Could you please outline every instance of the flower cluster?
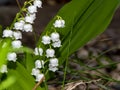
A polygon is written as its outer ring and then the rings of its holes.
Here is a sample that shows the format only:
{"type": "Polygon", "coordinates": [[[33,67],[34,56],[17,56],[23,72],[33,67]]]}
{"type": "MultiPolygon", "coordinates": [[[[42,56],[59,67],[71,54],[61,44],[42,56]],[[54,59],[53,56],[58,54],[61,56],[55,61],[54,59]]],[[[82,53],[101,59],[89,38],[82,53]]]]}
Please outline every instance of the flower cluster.
{"type": "MultiPolygon", "coordinates": [[[[31,76],[32,74],[35,78],[35,81],[38,82],[42,80],[45,76],[44,74],[46,73],[46,69],[50,71],[54,72],[58,70],[59,62],[58,58],[56,56],[56,52],[55,50],[61,47],[61,40],[60,33],[55,30],[58,28],[64,28],[65,26],[65,22],[59,15],[53,24],[54,31],[46,33],[46,34],[42,36],[41,41],[42,46],[46,47],[44,48],[40,47],[40,46],[35,48],[34,53],[35,56],[39,56],[39,59],[38,57],[36,61],[35,59],[34,68],[32,69],[31,76]]],[[[4,30],[3,33],[3,38],[11,38],[12,41],[11,44],[12,49],[20,49],[22,46],[22,41],[21,43],[22,36],[22,32],[31,32],[33,31],[33,27],[34,21],[36,18],[37,7],[38,8],[42,8],[42,1],[40,0],[29,0],[31,1],[27,3],[29,4],[25,4],[25,6],[20,10],[24,10],[22,11],[27,13],[24,15],[22,15],[22,12],[18,13],[14,21],[14,22],[11,27],[4,30]]],[[[8,61],[16,62],[17,58],[17,56],[16,52],[9,52],[6,57],[8,61]]],[[[7,73],[7,64],[6,66],[5,64],[0,67],[0,72],[3,73],[7,73]]]]}
{"type": "Polygon", "coordinates": [[[53,32],[48,36],[49,35],[44,35],[42,38],[42,43],[45,45],[51,45],[51,47],[47,49],[46,48],[45,54],[46,56],[49,60],[49,70],[54,72],[59,69],[57,68],[58,66],[58,60],[59,59],[55,58],[55,52],[54,48],[58,48],[61,47],[61,42],[59,33],[55,32],[53,32]],[[52,47],[53,47],[53,48],[52,49],[52,47]]]}
{"type": "MultiPolygon", "coordinates": [[[[56,30],[54,31],[48,35],[48,34],[42,36],[42,38],[41,42],[47,49],[44,50],[40,47],[36,47],[34,51],[34,54],[41,57],[46,57],[46,60],[36,60],[35,63],[35,68],[32,69],[32,71],[31,75],[35,76],[36,80],[36,81],[40,81],[44,76],[45,75],[41,72],[40,71],[39,69],[44,69],[45,65],[45,62],[49,62],[49,63],[48,67],[50,71],[54,72],[58,70],[58,64],[59,66],[58,62],[59,63],[58,57],[57,59],[55,53],[55,48],[59,48],[63,45],[61,45],[60,35],[56,30]]],[[[65,26],[65,22],[64,20],[60,18],[61,19],[57,19],[53,25],[55,30],[56,27],[57,28],[63,28],[65,26]]]]}
{"type": "Polygon", "coordinates": [[[38,81],[37,82],[41,80],[43,77],[44,79],[44,74],[41,73],[39,69],[44,68],[44,61],[42,60],[36,60],[35,63],[35,68],[32,69],[32,71],[31,75],[35,76],[36,80],[34,81],[38,81]]]}
{"type": "MultiPolygon", "coordinates": [[[[22,47],[22,42],[19,40],[22,39],[22,35],[21,31],[24,32],[32,32],[33,30],[32,23],[33,25],[35,18],[36,20],[36,16],[37,8],[41,8],[42,6],[42,1],[40,0],[35,0],[30,3],[27,3],[31,5],[29,7],[27,4],[28,7],[21,10],[26,10],[26,15],[24,18],[20,12],[19,15],[20,15],[17,19],[16,17],[16,22],[14,22],[14,24],[12,28],[10,29],[8,29],[8,28],[3,31],[3,36],[1,37],[6,38],[11,38],[12,40],[11,45],[13,49],[18,49],[22,47]]],[[[7,56],[7,60],[10,61],[16,62],[17,58],[17,54],[14,52],[9,52],[7,56]]],[[[1,70],[2,74],[4,72],[4,68],[2,72],[1,70]]],[[[3,68],[5,67],[4,65],[3,68]]]]}

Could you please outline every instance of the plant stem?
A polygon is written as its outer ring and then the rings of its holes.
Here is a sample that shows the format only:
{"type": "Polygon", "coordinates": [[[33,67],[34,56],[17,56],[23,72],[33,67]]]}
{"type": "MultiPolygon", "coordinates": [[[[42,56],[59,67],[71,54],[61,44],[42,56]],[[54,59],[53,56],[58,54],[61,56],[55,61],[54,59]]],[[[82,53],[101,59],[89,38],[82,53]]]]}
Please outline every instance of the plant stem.
{"type": "Polygon", "coordinates": [[[16,0],[18,6],[21,11],[21,6],[18,0],[16,0]]]}
{"type": "Polygon", "coordinates": [[[65,81],[67,72],[67,67],[68,63],[68,59],[67,57],[65,67],[63,80],[62,85],[62,90],[64,90],[65,81]]]}
{"type": "Polygon", "coordinates": [[[45,81],[45,77],[43,77],[34,87],[32,90],[37,90],[37,86],[38,88],[39,86],[43,81],[44,79],[45,81]]]}
{"type": "MultiPolygon", "coordinates": [[[[14,24],[21,15],[22,13],[26,8],[25,8],[28,4],[32,2],[34,0],[29,0],[31,1],[26,1],[23,6],[17,14],[12,23],[13,24],[11,24],[9,29],[12,29],[14,25],[14,24]]],[[[16,1],[19,3],[17,0],[16,1]]]]}
{"type": "MultiPolygon", "coordinates": [[[[35,46],[37,46],[37,36],[33,28],[33,34],[35,42],[35,46]]],[[[39,55],[40,53],[38,49],[39,55]]]]}
{"type": "Polygon", "coordinates": [[[71,39],[72,33],[72,29],[71,27],[70,36],[68,47],[68,54],[66,60],[65,67],[63,80],[62,85],[62,90],[64,90],[65,81],[67,72],[68,61],[69,57],[69,53],[70,49],[69,50],[70,46],[71,39]]]}
{"type": "Polygon", "coordinates": [[[46,80],[44,80],[45,90],[48,90],[48,88],[46,80]]]}

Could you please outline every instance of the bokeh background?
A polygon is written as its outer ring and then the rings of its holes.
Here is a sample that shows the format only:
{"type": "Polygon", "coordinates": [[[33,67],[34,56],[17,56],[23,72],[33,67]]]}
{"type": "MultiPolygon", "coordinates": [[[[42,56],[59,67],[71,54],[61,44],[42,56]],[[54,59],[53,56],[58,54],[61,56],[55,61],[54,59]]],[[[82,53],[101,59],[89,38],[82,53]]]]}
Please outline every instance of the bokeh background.
{"type": "MultiPolygon", "coordinates": [[[[43,8],[38,10],[37,17],[37,19],[35,21],[34,29],[37,37],[39,37],[41,32],[42,32],[47,24],[51,19],[63,5],[69,1],[71,0],[43,0],[43,8]]],[[[8,25],[9,27],[14,18],[17,12],[19,12],[19,8],[17,4],[16,0],[0,0],[0,23],[3,27],[4,30],[8,25]]],[[[35,43],[33,36],[33,33],[23,33],[24,41],[23,39],[24,44],[28,46],[33,47],[36,45],[34,44],[30,44],[34,42],[35,43]]],[[[21,6],[24,4],[22,3],[26,0],[18,0],[21,6]]]]}
{"type": "MultiPolygon", "coordinates": [[[[110,62],[106,60],[106,57],[110,59],[113,62],[120,62],[120,8],[118,8],[109,26],[104,33],[103,33],[95,39],[91,41],[86,45],[82,48],[75,52],[75,55],[77,55],[77,59],[78,58],[85,61],[84,62],[92,66],[98,65],[96,61],[94,59],[96,58],[93,58],[102,54],[103,56],[104,57],[100,58],[100,62],[104,63],[104,65],[108,64],[110,62]]],[[[65,4],[71,0],[44,0],[43,3],[43,8],[38,10],[37,17],[37,18],[35,21],[34,27],[34,31],[38,40],[38,38],[45,27],[48,23],[56,14],[61,7],[65,4]]],[[[8,25],[9,27],[14,18],[16,14],[19,10],[18,6],[16,2],[16,0],[0,0],[0,25],[2,25],[4,30],[8,25]]],[[[120,80],[120,64],[117,64],[115,68],[109,67],[102,69],[101,69],[105,74],[109,74],[110,75],[114,78],[118,80],[120,80]]],[[[22,40],[24,45],[33,48],[35,47],[35,41],[33,33],[23,33],[23,37],[24,39],[22,40]]],[[[74,63],[70,64],[75,67],[77,67],[74,69],[80,69],[80,66],[74,63]]],[[[25,0],[19,0],[20,5],[22,6],[25,0]]],[[[118,87],[118,89],[113,89],[116,90],[120,90],[120,86],[118,83],[117,86],[114,88],[118,87]]],[[[96,73],[94,72],[89,72],[92,73],[96,73]]],[[[97,89],[92,89],[95,90],[99,90],[97,89]]],[[[75,79],[77,78],[75,77],[74,77],[75,79]]],[[[74,58],[74,53],[73,56],[74,58]]]]}
{"type": "MultiPolygon", "coordinates": [[[[44,29],[47,24],[51,19],[52,18],[53,18],[61,7],[66,3],[70,1],[71,0],[43,0],[43,8],[38,10],[37,17],[37,19],[35,21],[35,26],[34,24],[35,31],[38,37],[40,34],[44,29]]],[[[10,24],[13,20],[16,14],[19,10],[18,6],[16,2],[16,0],[0,0],[0,23],[3,27],[3,29],[8,26],[10,26],[10,24]]],[[[118,44],[119,46],[120,42],[120,39],[119,41],[120,37],[120,9],[118,9],[115,14],[111,23],[108,28],[105,32],[107,35],[107,36],[103,38],[108,40],[105,41],[109,41],[113,40],[116,46],[118,44]]],[[[26,0],[18,0],[21,6],[24,4],[22,3],[26,0]]],[[[34,47],[33,44],[31,46],[30,43],[26,44],[32,47],[34,47]]],[[[29,36],[28,40],[30,38],[29,36]]],[[[31,34],[33,33],[28,33],[31,34]]],[[[103,46],[105,47],[104,44],[103,46]]],[[[30,40],[32,40],[31,38],[30,40]]],[[[34,43],[34,40],[33,41],[34,43]]]]}

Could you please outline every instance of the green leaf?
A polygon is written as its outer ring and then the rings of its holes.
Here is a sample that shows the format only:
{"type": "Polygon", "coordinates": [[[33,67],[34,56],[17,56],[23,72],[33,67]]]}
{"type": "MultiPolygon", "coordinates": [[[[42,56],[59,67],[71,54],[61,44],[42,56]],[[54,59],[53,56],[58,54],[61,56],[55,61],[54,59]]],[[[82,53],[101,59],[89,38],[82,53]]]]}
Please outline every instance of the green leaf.
{"type": "Polygon", "coordinates": [[[15,52],[22,52],[29,53],[33,54],[33,50],[31,48],[25,47],[20,47],[22,48],[14,49],[12,50],[15,52]]]}
{"type": "MultiPolygon", "coordinates": [[[[58,31],[61,35],[62,41],[62,46],[56,53],[60,60],[59,60],[61,65],[65,60],[66,58],[67,57],[77,50],[78,49],[83,46],[89,41],[94,38],[98,35],[100,34],[106,29],[110,22],[112,18],[114,13],[120,2],[120,0],[72,0],[71,2],[66,5],[59,11],[57,15],[61,16],[64,20],[65,20],[66,24],[65,28],[61,29],[57,29],[57,33],[58,31]]],[[[46,32],[52,32],[54,31],[50,28],[53,27],[53,22],[55,21],[55,17],[48,25],[42,35],[46,34],[46,32]]],[[[42,46],[41,42],[41,39],[40,37],[38,45],[42,46]]]]}
{"type": "Polygon", "coordinates": [[[0,90],[3,90],[9,87],[13,84],[14,84],[16,80],[15,77],[11,76],[9,77],[4,81],[0,84],[0,90]]]}
{"type": "MultiPolygon", "coordinates": [[[[74,26],[70,29],[72,30],[69,30],[66,28],[64,33],[68,33],[69,34],[65,35],[63,46],[60,50],[60,51],[62,55],[59,57],[62,57],[64,59],[66,56],[66,54],[71,54],[79,48],[86,44],[88,41],[95,37],[99,34],[103,32],[109,24],[112,18],[114,11],[115,11],[118,4],[117,0],[91,0],[91,3],[90,0],[86,0],[87,4],[86,3],[82,6],[84,7],[78,7],[81,8],[80,12],[78,12],[79,13],[75,15],[74,19],[75,20],[70,23],[74,22],[74,24],[70,26],[74,26]],[[69,51],[68,53],[68,48],[65,47],[68,45],[69,42],[69,51]],[[83,6],[85,6],[88,5],[88,7],[87,8],[83,6]],[[89,2],[89,6],[88,4],[89,2]]],[[[62,13],[61,15],[61,11],[60,13],[57,13],[61,16],[64,17],[62,13]]],[[[62,12],[68,11],[64,9],[63,8],[62,12]]],[[[68,16],[68,17],[66,21],[70,19],[69,18],[72,16],[68,16]]],[[[75,12],[73,9],[73,14],[76,13],[77,11],[75,12]]],[[[74,0],[74,3],[78,3],[77,1],[75,2],[74,0]]],[[[80,0],[84,2],[86,1],[80,0]]]]}
{"type": "Polygon", "coordinates": [[[5,39],[0,40],[0,68],[1,66],[2,65],[6,63],[6,58],[9,51],[11,47],[11,39],[7,38],[5,39]]]}
{"type": "Polygon", "coordinates": [[[30,75],[33,67],[34,69],[34,63],[33,56],[31,54],[27,53],[26,54],[26,59],[25,57],[26,64],[26,68],[29,73],[30,75]]]}
{"type": "MultiPolygon", "coordinates": [[[[28,72],[20,63],[17,63],[17,68],[15,70],[9,70],[9,72],[8,75],[14,75],[16,77],[17,80],[16,83],[13,86],[11,86],[11,88],[8,88],[8,90],[13,90],[14,89],[14,90],[32,90],[36,83],[35,83],[35,80],[32,75],[32,76],[28,72]],[[18,89],[18,87],[20,88],[18,89]],[[14,86],[15,86],[15,87],[14,86]],[[13,87],[14,87],[14,88],[13,87]]],[[[39,86],[37,90],[45,90],[44,88],[40,88],[39,86]]]]}

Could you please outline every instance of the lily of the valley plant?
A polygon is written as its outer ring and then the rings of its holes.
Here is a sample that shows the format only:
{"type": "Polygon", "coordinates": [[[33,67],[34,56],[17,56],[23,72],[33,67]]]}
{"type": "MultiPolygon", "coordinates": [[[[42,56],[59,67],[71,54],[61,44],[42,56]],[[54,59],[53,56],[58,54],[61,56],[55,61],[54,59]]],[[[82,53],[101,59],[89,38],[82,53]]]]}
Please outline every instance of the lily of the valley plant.
{"type": "Polygon", "coordinates": [[[20,12],[17,13],[15,18],[12,24],[4,29],[1,36],[0,43],[0,90],[30,90],[34,89],[41,90],[47,90],[47,86],[46,83],[52,76],[53,78],[54,72],[55,72],[59,70],[59,66],[66,62],[70,54],[71,54],[84,45],[90,40],[105,30],[112,18],[114,12],[118,6],[120,2],[120,0],[73,0],[64,6],[53,19],[48,25],[45,30],[40,36],[40,38],[34,50],[31,49],[26,46],[23,46],[21,41],[22,37],[22,33],[27,32],[33,32],[33,27],[34,21],[37,17],[36,16],[38,9],[42,9],[42,1],[40,0],[29,0],[25,1],[24,5],[21,9],[20,12]]]}

